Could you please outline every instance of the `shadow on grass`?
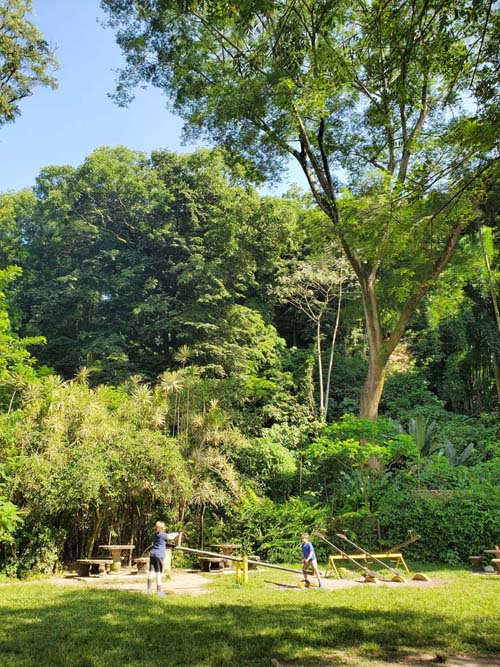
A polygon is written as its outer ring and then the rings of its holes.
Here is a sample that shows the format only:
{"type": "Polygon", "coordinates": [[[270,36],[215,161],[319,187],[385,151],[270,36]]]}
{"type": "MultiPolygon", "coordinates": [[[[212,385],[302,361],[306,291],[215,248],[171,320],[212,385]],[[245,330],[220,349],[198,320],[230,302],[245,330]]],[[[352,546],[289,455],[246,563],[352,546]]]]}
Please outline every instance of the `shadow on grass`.
{"type": "MultiPolygon", "coordinates": [[[[319,606],[311,599],[279,600],[277,604],[252,602],[239,594],[228,604],[197,598],[160,598],[117,591],[77,590],[69,589],[54,591],[43,586],[30,586],[21,600],[16,599],[15,605],[7,605],[0,600],[0,667],[157,667],[189,666],[196,667],[270,667],[272,657],[301,665],[326,664],[320,658],[332,651],[365,646],[376,646],[378,659],[396,659],[399,647],[446,649],[457,630],[449,618],[436,614],[408,611],[355,609],[344,606],[319,606]]],[[[485,619],[477,618],[477,624],[466,628],[467,640],[479,652],[491,653],[499,648],[498,640],[488,638],[488,634],[480,631],[485,619]]]]}

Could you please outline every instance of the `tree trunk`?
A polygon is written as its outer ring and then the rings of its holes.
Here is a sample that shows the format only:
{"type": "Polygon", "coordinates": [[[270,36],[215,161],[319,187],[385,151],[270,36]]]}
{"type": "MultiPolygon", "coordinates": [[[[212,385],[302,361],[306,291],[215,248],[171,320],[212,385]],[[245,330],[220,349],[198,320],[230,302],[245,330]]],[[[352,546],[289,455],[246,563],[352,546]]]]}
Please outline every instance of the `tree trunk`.
{"type": "Polygon", "coordinates": [[[334,357],[336,341],[339,326],[342,300],[342,292],[343,280],[342,271],[340,272],[339,291],[337,311],[330,352],[330,356],[327,377],[327,384],[325,396],[325,421],[327,420],[331,379],[334,357]]]}
{"type": "Polygon", "coordinates": [[[360,281],[365,317],[367,337],[369,346],[368,371],[360,396],[360,417],[372,420],[376,420],[378,416],[378,409],[384,385],[386,367],[391,353],[398,341],[391,340],[391,344],[384,342],[379,318],[377,297],[375,287],[376,272],[372,271],[369,277],[360,281]]]}
{"type": "Polygon", "coordinates": [[[321,341],[321,322],[319,318],[317,321],[317,347],[318,369],[319,384],[320,396],[320,421],[324,421],[325,417],[324,387],[323,372],[322,358],[321,341]]]}
{"type": "Polygon", "coordinates": [[[101,512],[97,505],[95,508],[95,520],[91,535],[88,542],[87,546],[85,550],[85,558],[91,558],[94,547],[103,525],[105,520],[106,514],[101,512]]]}
{"type": "Polygon", "coordinates": [[[377,420],[379,404],[382,395],[388,358],[377,350],[370,349],[368,370],[364,385],[361,391],[360,402],[360,417],[372,420],[377,420]]]}
{"type": "Polygon", "coordinates": [[[199,548],[202,549],[204,548],[204,521],[206,505],[204,503],[201,508],[199,520],[199,548]]]}
{"type": "Polygon", "coordinates": [[[496,386],[498,401],[500,405],[500,366],[498,356],[494,351],[492,357],[493,366],[496,386]]]}

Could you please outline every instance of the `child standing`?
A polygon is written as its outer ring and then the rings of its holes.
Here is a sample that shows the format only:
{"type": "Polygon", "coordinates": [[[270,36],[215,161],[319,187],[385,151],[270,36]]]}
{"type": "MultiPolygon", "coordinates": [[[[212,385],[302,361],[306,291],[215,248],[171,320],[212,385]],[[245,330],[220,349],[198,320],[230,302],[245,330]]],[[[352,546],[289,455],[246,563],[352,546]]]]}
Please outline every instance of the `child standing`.
{"type": "Polygon", "coordinates": [[[155,532],[153,538],[153,543],[150,549],[150,554],[149,569],[147,581],[147,593],[151,593],[153,580],[156,576],[157,595],[166,596],[162,589],[162,584],[163,562],[165,557],[166,545],[169,540],[175,539],[178,533],[165,533],[165,524],[161,521],[157,521],[155,525],[155,532]]]}
{"type": "Polygon", "coordinates": [[[316,555],[308,533],[304,533],[301,537],[302,545],[301,549],[302,553],[303,570],[304,580],[308,583],[307,573],[309,567],[312,567],[313,572],[318,581],[318,587],[321,588],[322,584],[319,569],[318,570],[316,555]]]}

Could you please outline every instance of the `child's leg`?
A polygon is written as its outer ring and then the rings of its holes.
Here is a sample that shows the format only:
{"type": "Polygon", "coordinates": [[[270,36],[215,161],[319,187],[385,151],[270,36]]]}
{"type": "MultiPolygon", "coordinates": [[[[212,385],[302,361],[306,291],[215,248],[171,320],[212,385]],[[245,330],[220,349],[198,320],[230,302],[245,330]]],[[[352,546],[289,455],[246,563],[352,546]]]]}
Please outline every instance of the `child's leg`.
{"type": "Polygon", "coordinates": [[[152,588],[152,584],[153,580],[155,577],[155,572],[152,568],[148,571],[147,582],[147,592],[151,594],[152,588]]]}
{"type": "Polygon", "coordinates": [[[161,571],[157,571],[156,574],[156,580],[157,592],[160,593],[161,591],[162,579],[162,575],[161,571]]]}
{"type": "Polygon", "coordinates": [[[308,582],[307,573],[309,567],[309,563],[304,561],[303,560],[303,565],[302,570],[304,578],[304,581],[308,582]]]}
{"type": "Polygon", "coordinates": [[[321,578],[317,563],[316,559],[315,561],[314,559],[311,564],[312,564],[313,571],[315,575],[317,578],[319,587],[321,587],[321,578]]]}

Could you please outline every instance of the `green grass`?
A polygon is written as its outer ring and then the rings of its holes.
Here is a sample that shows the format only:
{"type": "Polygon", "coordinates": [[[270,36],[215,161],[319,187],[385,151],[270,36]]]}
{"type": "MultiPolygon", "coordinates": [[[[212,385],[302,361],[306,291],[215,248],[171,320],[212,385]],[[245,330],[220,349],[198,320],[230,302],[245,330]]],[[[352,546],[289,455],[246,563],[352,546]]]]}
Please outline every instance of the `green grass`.
{"type": "Polygon", "coordinates": [[[431,588],[391,587],[360,585],[354,588],[334,591],[311,589],[278,589],[267,582],[296,582],[297,578],[271,570],[250,574],[250,584],[244,588],[236,586],[231,575],[213,576],[213,593],[197,596],[172,595],[165,598],[105,589],[55,586],[47,583],[15,583],[0,586],[0,667],[169,667],[173,666],[206,667],[270,667],[273,658],[296,666],[339,665],[339,655],[350,664],[370,665],[370,660],[397,660],[411,654],[451,655],[463,652],[471,654],[500,654],[500,576],[474,576],[465,571],[435,569],[431,576],[445,584],[431,588]]]}

